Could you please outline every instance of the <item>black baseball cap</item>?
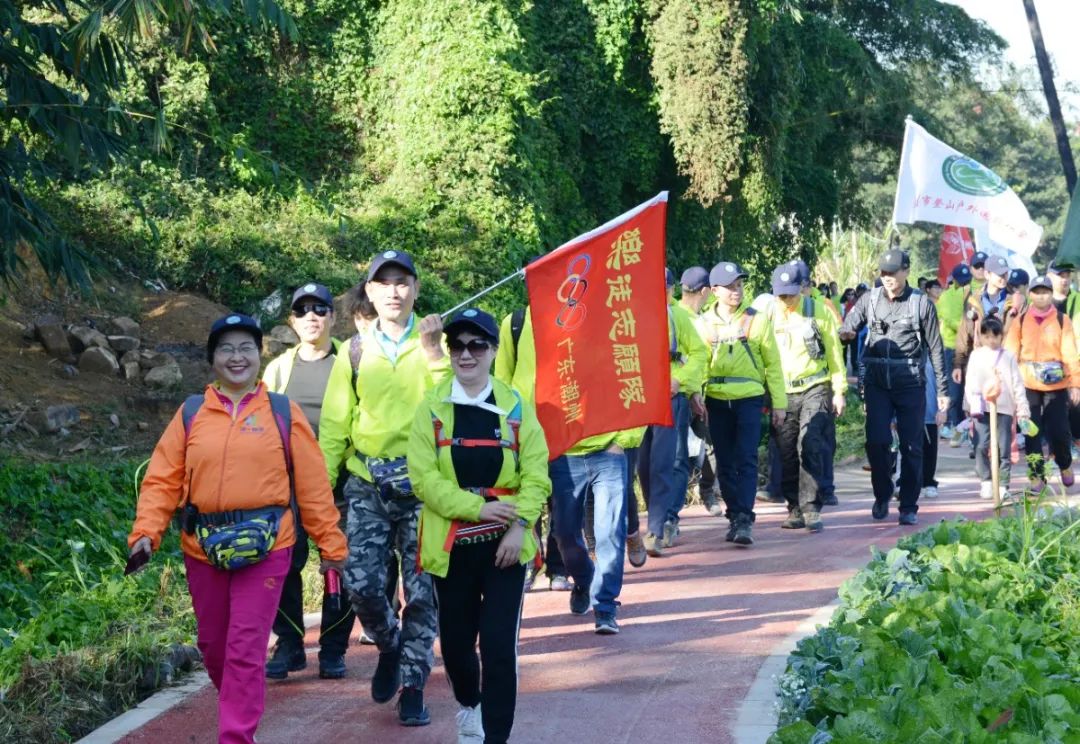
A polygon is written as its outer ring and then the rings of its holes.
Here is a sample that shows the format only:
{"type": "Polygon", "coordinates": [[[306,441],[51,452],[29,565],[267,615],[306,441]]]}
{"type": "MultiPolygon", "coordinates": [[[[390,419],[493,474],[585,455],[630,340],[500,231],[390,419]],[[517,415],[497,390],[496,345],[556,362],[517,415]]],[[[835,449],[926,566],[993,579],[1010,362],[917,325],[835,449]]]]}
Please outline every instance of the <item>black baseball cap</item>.
{"type": "Polygon", "coordinates": [[[1028,287],[1029,291],[1031,291],[1037,288],[1044,288],[1052,291],[1052,283],[1046,275],[1039,275],[1032,280],[1028,287]]]}
{"type": "Polygon", "coordinates": [[[687,269],[683,272],[680,281],[682,287],[691,292],[697,292],[709,286],[709,272],[704,268],[700,266],[695,266],[687,269]]]}
{"type": "Polygon", "coordinates": [[[1001,256],[996,255],[990,256],[986,259],[985,267],[986,271],[995,274],[999,276],[1008,277],[1011,271],[1006,259],[1001,256]]]}
{"type": "Polygon", "coordinates": [[[963,287],[969,285],[973,277],[970,267],[965,264],[959,264],[951,271],[951,277],[959,286],[963,287]]]}
{"type": "Polygon", "coordinates": [[[221,336],[226,332],[234,330],[239,330],[247,332],[254,338],[256,345],[261,347],[263,334],[262,330],[257,320],[250,316],[239,313],[231,313],[214,321],[211,327],[206,346],[208,363],[213,363],[213,356],[221,336]]]}
{"type": "Polygon", "coordinates": [[[906,252],[897,248],[893,248],[885,252],[879,260],[879,270],[886,272],[894,272],[910,268],[910,258],[906,252]]]}
{"type": "Polygon", "coordinates": [[[748,273],[737,264],[733,262],[722,262],[713,267],[709,275],[709,284],[714,287],[719,286],[727,286],[731,284],[739,278],[748,278],[748,273]]]}
{"type": "Polygon", "coordinates": [[[1029,282],[1030,278],[1028,274],[1024,269],[1015,268],[1010,271],[1007,283],[1014,286],[1027,285],[1029,282]]]}
{"type": "Polygon", "coordinates": [[[374,256],[368,269],[367,281],[372,281],[380,269],[388,265],[397,265],[415,278],[419,277],[412,259],[410,255],[404,251],[392,250],[388,250],[374,256]]]}
{"type": "Polygon", "coordinates": [[[473,308],[468,308],[460,311],[453,316],[451,320],[444,328],[445,337],[449,338],[464,330],[470,330],[480,335],[488,337],[492,342],[497,344],[499,339],[499,331],[498,326],[493,316],[481,310],[473,308]]]}
{"type": "Polygon", "coordinates": [[[1047,272],[1058,274],[1065,272],[1070,272],[1074,271],[1074,267],[1071,264],[1065,263],[1059,265],[1057,261],[1053,260],[1047,265],[1047,272]]]}
{"type": "Polygon", "coordinates": [[[671,287],[675,285],[676,281],[674,272],[669,268],[665,268],[665,281],[667,287],[671,287]]]}
{"type": "Polygon", "coordinates": [[[972,268],[979,268],[984,266],[989,257],[988,254],[982,251],[978,251],[974,253],[971,263],[972,268]]]}
{"type": "Polygon", "coordinates": [[[333,297],[328,288],[323,285],[316,283],[307,283],[297,288],[293,294],[290,306],[295,307],[299,300],[310,297],[319,301],[333,308],[333,297]]]}

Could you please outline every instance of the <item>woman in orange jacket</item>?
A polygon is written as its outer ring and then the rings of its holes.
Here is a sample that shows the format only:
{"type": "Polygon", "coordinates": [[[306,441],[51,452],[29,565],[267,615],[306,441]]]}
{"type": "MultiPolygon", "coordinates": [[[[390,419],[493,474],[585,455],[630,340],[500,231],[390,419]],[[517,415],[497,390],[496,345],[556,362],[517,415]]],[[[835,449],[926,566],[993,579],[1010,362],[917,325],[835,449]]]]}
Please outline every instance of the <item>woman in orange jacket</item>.
{"type": "Polygon", "coordinates": [[[1045,485],[1045,465],[1042,461],[1042,439],[1046,437],[1060,471],[1063,486],[1070,487],[1074,482],[1071,452],[1071,437],[1068,416],[1068,404],[1080,404],[1080,365],[1072,322],[1069,317],[1055,308],[1049,279],[1038,275],[1031,283],[1029,293],[1031,305],[1006,331],[1005,348],[1016,356],[1024,383],[1032,420],[1040,433],[1025,440],[1027,454],[1041,456],[1033,468],[1033,478],[1045,485]]]}
{"type": "Polygon", "coordinates": [[[265,686],[263,664],[272,624],[295,540],[293,519],[298,514],[305,531],[316,541],[322,556],[321,570],[342,569],[348,551],[339,523],[321,451],[301,409],[283,398],[273,400],[259,380],[261,331],[254,318],[234,313],[214,322],[207,343],[207,354],[217,379],[200,400],[195,396],[178,411],[155,447],[139,496],[135,522],[128,540],[132,556],[148,557],[158,546],[173,514],[180,508],[184,531],[181,542],[204,663],[218,693],[220,744],[250,744],[264,709],[265,686]]]}

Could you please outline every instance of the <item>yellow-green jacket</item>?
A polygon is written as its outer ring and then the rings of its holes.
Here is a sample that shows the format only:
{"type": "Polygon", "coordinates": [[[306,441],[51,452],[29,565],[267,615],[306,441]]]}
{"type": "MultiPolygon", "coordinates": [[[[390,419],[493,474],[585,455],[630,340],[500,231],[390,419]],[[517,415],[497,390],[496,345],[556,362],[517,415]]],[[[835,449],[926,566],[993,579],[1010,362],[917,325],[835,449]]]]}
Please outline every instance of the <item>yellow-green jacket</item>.
{"type": "Polygon", "coordinates": [[[614,432],[590,436],[579,441],[565,453],[566,455],[581,456],[604,450],[614,444],[626,449],[639,447],[648,428],[643,426],[614,432]]]}
{"type": "MultiPolygon", "coordinates": [[[[284,393],[291,378],[291,374],[299,347],[299,345],[290,348],[269,362],[261,379],[271,392],[284,393]]],[[[342,346],[342,342],[332,338],[332,354],[337,354],[342,346]]]]}
{"type": "Polygon", "coordinates": [[[964,311],[964,299],[967,289],[954,284],[941,293],[936,305],[943,345],[948,349],[955,349],[957,333],[964,311]]]}
{"type": "MultiPolygon", "coordinates": [[[[477,522],[485,497],[459,487],[449,446],[437,447],[433,416],[441,420],[444,433],[452,433],[454,426],[454,404],[447,400],[451,393],[452,379],[445,379],[427,394],[416,409],[408,439],[408,463],[409,477],[418,498],[423,502],[419,522],[419,542],[418,551],[421,568],[435,576],[446,577],[452,545],[451,530],[455,521],[477,522]]],[[[548,476],[548,450],[544,436],[531,403],[521,402],[517,459],[509,449],[503,449],[503,465],[493,488],[517,490],[517,494],[498,497],[504,501],[516,504],[518,515],[532,526],[539,517],[541,510],[551,491],[551,483],[548,476]]],[[[492,380],[495,404],[509,415],[518,406],[520,398],[510,387],[498,380],[492,380]]],[[[523,564],[535,556],[537,549],[533,529],[526,529],[520,559],[523,564]]],[[[500,416],[500,431],[509,431],[508,416],[500,416]]]]}
{"type": "Polygon", "coordinates": [[[352,366],[348,352],[338,355],[330,375],[320,420],[319,442],[325,458],[331,484],[335,484],[342,461],[353,475],[370,481],[370,476],[361,456],[392,458],[406,456],[409,434],[409,424],[426,393],[437,384],[451,375],[449,356],[445,355],[437,362],[429,362],[421,344],[416,322],[400,346],[396,363],[391,362],[374,336],[378,324],[373,324],[363,339],[363,350],[354,387],[352,366]],[[350,445],[356,454],[349,454],[350,445]]]}
{"type": "Polygon", "coordinates": [[[790,311],[780,299],[773,303],[772,312],[773,329],[780,356],[785,389],[788,394],[800,393],[825,382],[831,382],[833,394],[845,395],[847,388],[846,373],[836,321],[831,311],[820,301],[812,300],[812,322],[817,325],[824,347],[824,356],[819,359],[811,359],[803,339],[806,305],[811,303],[811,298],[801,298],[795,309],[790,311]]]}
{"type": "Polygon", "coordinates": [[[671,361],[671,377],[679,382],[681,392],[689,396],[701,392],[705,379],[705,375],[708,362],[708,349],[704,343],[689,311],[678,304],[670,304],[668,308],[669,316],[669,349],[671,344],[670,334],[673,327],[675,332],[675,350],[680,359],[671,361]]]}
{"type": "Polygon", "coordinates": [[[774,410],[786,409],[787,401],[779,353],[769,317],[746,305],[738,308],[730,324],[720,317],[715,304],[702,315],[710,351],[710,359],[705,390],[707,397],[723,400],[735,400],[763,395],[768,390],[774,410]]]}
{"type": "Polygon", "coordinates": [[[530,405],[535,405],[536,365],[536,354],[530,308],[526,308],[522,330],[516,352],[514,346],[511,326],[512,313],[506,316],[500,325],[499,346],[494,365],[493,376],[518,391],[530,405]]]}

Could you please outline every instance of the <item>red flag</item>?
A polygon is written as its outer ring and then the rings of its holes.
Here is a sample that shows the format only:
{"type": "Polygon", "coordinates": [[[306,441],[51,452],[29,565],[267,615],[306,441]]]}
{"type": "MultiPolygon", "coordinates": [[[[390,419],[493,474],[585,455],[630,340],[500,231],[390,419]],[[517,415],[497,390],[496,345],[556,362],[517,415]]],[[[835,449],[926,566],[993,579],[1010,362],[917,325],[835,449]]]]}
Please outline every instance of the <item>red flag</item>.
{"type": "Polygon", "coordinates": [[[556,458],[584,437],[651,424],[672,425],[670,398],[670,365],[665,274],[665,238],[667,191],[657,197],[559,248],[525,268],[537,355],[536,400],[538,417],[546,435],[551,459],[556,458]]]}
{"type": "Polygon", "coordinates": [[[943,288],[947,287],[948,280],[953,270],[958,264],[970,262],[974,254],[974,245],[968,228],[948,225],[944,227],[941,242],[941,250],[939,259],[938,280],[943,288]]]}

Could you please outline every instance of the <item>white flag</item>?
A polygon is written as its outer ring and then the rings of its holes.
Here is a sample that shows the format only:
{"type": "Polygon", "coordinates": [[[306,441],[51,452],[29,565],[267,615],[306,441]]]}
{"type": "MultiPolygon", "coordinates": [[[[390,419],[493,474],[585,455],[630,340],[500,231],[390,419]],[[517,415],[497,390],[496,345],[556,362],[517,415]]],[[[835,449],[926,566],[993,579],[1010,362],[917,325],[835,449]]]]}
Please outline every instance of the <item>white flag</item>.
{"type": "Polygon", "coordinates": [[[965,156],[927,133],[924,129],[909,118],[906,125],[893,218],[894,223],[909,224],[918,221],[967,227],[984,232],[992,241],[1020,255],[1030,256],[1038,246],[1043,228],[1032,221],[1022,201],[997,174],[971,158],[965,156]]]}

